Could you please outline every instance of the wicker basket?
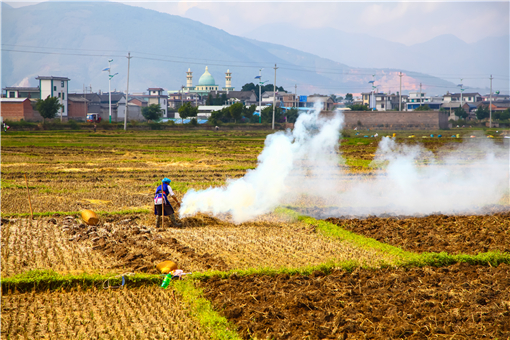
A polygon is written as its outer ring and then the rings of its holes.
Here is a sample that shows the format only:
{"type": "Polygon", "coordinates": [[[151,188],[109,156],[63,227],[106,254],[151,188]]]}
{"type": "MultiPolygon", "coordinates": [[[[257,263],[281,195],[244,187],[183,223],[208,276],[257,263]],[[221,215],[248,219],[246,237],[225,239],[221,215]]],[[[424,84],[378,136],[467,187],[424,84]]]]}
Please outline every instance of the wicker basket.
{"type": "Polygon", "coordinates": [[[97,224],[99,221],[99,219],[97,215],[94,211],[90,210],[84,210],[81,212],[81,216],[84,222],[89,225],[97,225],[97,224]]]}
{"type": "Polygon", "coordinates": [[[163,274],[168,274],[169,272],[174,270],[178,268],[176,263],[175,263],[172,261],[165,261],[156,265],[156,268],[163,274]]]}

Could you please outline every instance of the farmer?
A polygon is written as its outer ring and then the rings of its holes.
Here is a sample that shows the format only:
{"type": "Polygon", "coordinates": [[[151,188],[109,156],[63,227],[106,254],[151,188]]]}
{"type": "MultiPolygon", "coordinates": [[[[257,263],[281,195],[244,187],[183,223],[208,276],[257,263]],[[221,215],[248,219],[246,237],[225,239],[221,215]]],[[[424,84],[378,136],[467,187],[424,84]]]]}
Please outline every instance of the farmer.
{"type": "Polygon", "coordinates": [[[168,200],[168,196],[169,194],[180,207],[180,203],[176,197],[169,184],[170,184],[171,180],[165,177],[162,181],[162,185],[159,185],[157,188],[154,199],[154,211],[157,218],[156,228],[160,228],[162,226],[161,222],[163,213],[163,204],[164,206],[164,216],[169,216],[174,226],[179,227],[183,225],[177,222],[175,217],[173,208],[168,200]]]}

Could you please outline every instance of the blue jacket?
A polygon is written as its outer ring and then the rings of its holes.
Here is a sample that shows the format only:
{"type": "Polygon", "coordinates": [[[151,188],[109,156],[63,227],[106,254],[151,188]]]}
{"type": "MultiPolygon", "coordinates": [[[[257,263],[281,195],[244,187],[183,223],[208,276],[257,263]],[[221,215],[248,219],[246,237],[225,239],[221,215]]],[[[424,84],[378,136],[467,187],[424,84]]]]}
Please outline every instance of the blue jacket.
{"type": "Polygon", "coordinates": [[[167,194],[168,196],[169,194],[168,184],[164,183],[163,184],[163,194],[161,189],[162,185],[160,185],[157,187],[154,199],[156,201],[157,198],[161,198],[163,196],[165,201],[164,205],[170,205],[170,203],[168,200],[167,194]]]}

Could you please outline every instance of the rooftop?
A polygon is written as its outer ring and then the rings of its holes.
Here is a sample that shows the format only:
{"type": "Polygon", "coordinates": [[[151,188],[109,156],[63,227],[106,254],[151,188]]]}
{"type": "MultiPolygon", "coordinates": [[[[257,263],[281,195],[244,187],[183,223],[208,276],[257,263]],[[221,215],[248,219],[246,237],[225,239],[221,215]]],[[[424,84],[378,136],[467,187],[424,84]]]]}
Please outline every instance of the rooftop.
{"type": "Polygon", "coordinates": [[[39,87],[6,87],[1,90],[4,90],[9,91],[9,90],[26,91],[36,91],[38,92],[40,90],[39,87]]]}
{"type": "Polygon", "coordinates": [[[34,79],[43,80],[59,80],[70,81],[70,79],[66,77],[62,77],[48,76],[39,76],[34,79]]]}
{"type": "Polygon", "coordinates": [[[15,103],[24,102],[26,100],[30,100],[27,98],[0,98],[0,102],[8,102],[15,103]]]}

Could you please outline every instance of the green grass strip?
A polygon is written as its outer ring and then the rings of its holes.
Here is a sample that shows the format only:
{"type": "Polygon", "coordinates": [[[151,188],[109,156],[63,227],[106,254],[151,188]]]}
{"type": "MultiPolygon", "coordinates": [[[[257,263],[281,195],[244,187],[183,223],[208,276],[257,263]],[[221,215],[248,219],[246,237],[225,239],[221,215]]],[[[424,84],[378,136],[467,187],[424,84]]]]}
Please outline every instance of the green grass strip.
{"type": "Polygon", "coordinates": [[[203,291],[196,286],[197,281],[189,278],[183,280],[177,280],[172,282],[171,285],[181,296],[183,301],[190,307],[192,317],[199,321],[201,325],[208,332],[212,339],[242,339],[235,330],[236,326],[214,310],[210,301],[203,297],[203,291]]]}
{"type": "MultiPolygon", "coordinates": [[[[95,213],[102,216],[119,215],[137,213],[151,213],[152,210],[141,208],[137,208],[135,209],[128,209],[117,211],[95,211],[95,213]]],[[[41,217],[48,216],[52,216],[56,214],[63,216],[81,216],[81,211],[70,211],[66,212],[58,211],[54,211],[52,212],[48,212],[34,213],[33,216],[41,217]]],[[[1,213],[1,217],[29,217],[31,213],[1,213]]]]}
{"type": "Polygon", "coordinates": [[[461,262],[468,263],[474,265],[486,265],[497,266],[501,263],[510,264],[510,253],[492,252],[480,253],[476,255],[462,254],[449,254],[445,252],[437,253],[417,253],[406,251],[398,247],[383,243],[371,238],[363,236],[347,230],[335,224],[307,216],[301,215],[295,211],[284,208],[278,208],[275,212],[290,216],[311,225],[317,226],[317,230],[321,232],[324,236],[346,240],[366,249],[368,248],[377,250],[397,257],[396,265],[404,267],[442,266],[446,266],[461,262]]]}
{"type": "MultiPolygon", "coordinates": [[[[17,292],[21,293],[25,292],[67,289],[76,287],[89,288],[95,287],[100,288],[106,280],[110,280],[110,285],[120,285],[122,280],[118,273],[102,274],[89,274],[89,273],[61,275],[51,270],[33,270],[9,277],[5,277],[1,279],[2,294],[6,294],[10,292],[17,292]]],[[[125,275],[125,284],[131,288],[143,286],[150,284],[161,284],[161,277],[157,275],[139,273],[141,274],[125,275]]]]}

